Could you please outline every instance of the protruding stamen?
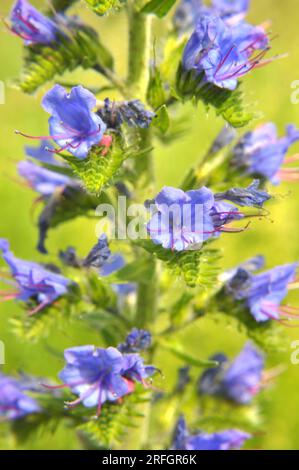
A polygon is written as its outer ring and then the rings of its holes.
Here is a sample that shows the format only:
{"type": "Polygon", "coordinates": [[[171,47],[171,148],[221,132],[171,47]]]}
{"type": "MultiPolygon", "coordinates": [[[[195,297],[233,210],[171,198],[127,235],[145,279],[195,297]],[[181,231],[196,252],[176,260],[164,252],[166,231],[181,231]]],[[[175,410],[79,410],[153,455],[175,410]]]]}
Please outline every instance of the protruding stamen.
{"type": "Polygon", "coordinates": [[[32,316],[38,313],[47,306],[49,305],[49,301],[45,301],[41,303],[38,306],[33,309],[30,310],[27,314],[28,317],[32,316]]]}

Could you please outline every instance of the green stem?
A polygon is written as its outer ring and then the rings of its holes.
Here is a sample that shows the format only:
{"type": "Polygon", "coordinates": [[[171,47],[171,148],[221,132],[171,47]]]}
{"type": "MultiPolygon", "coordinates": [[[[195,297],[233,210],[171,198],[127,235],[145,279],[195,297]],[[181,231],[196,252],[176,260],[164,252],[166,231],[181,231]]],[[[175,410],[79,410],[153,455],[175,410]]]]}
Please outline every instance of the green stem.
{"type": "Polygon", "coordinates": [[[151,39],[151,16],[143,14],[135,10],[134,2],[129,0],[128,5],[129,38],[129,51],[128,72],[127,85],[132,98],[138,98],[145,102],[146,100],[147,88],[149,80],[150,43],[151,39]]]}
{"type": "MultiPolygon", "coordinates": [[[[150,281],[143,282],[142,279],[138,285],[137,301],[135,322],[137,327],[142,328],[151,326],[153,323],[157,314],[158,308],[158,294],[157,265],[156,260],[152,257],[148,256],[148,263],[151,264],[152,269],[151,272],[152,272],[150,281]]],[[[140,255],[144,256],[144,252],[140,255]]]]}
{"type": "MultiPolygon", "coordinates": [[[[131,98],[137,98],[145,102],[149,80],[149,70],[151,39],[151,16],[143,14],[137,11],[133,1],[129,0],[127,6],[129,30],[129,47],[128,70],[127,87],[131,98]]],[[[157,312],[158,289],[156,260],[149,256],[148,261],[151,266],[152,275],[150,281],[146,281],[140,280],[138,287],[137,301],[135,322],[136,326],[141,328],[151,324],[156,316],[157,312]]],[[[147,195],[151,193],[151,186],[154,180],[154,174],[152,152],[150,151],[136,161],[135,171],[138,176],[138,181],[136,186],[140,188],[140,182],[143,181],[142,190],[146,186],[147,195]]],[[[139,138],[142,143],[143,148],[151,148],[152,137],[150,129],[139,130],[139,138]]],[[[139,255],[144,256],[144,251],[139,255]]]]}

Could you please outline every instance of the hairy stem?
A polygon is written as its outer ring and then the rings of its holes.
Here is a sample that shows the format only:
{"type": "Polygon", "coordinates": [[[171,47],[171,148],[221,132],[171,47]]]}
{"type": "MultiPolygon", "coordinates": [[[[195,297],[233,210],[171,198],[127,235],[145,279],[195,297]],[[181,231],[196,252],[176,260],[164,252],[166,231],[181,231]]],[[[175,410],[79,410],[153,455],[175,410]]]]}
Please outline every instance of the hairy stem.
{"type": "MultiPolygon", "coordinates": [[[[127,5],[129,30],[129,47],[128,70],[127,87],[131,98],[139,99],[146,103],[147,88],[149,81],[149,69],[151,38],[151,17],[136,11],[136,5],[134,8],[134,2],[130,0],[127,5]]],[[[148,261],[151,266],[151,279],[145,281],[141,279],[138,285],[137,303],[135,320],[136,326],[141,328],[151,324],[156,316],[157,310],[158,289],[157,284],[157,268],[155,259],[149,257],[148,261]]],[[[144,129],[139,131],[139,138],[142,143],[143,148],[149,148],[149,152],[137,161],[135,169],[138,176],[137,186],[140,188],[140,181],[143,181],[143,189],[145,189],[148,195],[151,191],[151,186],[154,180],[153,157],[152,159],[151,144],[152,138],[150,129],[144,129]]],[[[144,257],[144,251],[139,255],[144,257]]]]}
{"type": "Polygon", "coordinates": [[[151,22],[152,20],[150,15],[145,15],[135,10],[134,2],[129,0],[128,5],[129,40],[129,49],[128,72],[127,85],[132,97],[137,98],[143,101],[146,101],[146,95],[149,78],[150,45],[151,37],[151,22]]]}
{"type": "MultiPolygon", "coordinates": [[[[135,320],[136,326],[140,328],[153,326],[152,325],[157,314],[158,306],[158,294],[157,271],[157,264],[154,258],[148,255],[148,262],[151,266],[151,279],[146,281],[140,280],[138,287],[137,303],[136,312],[136,316],[135,320]]],[[[144,256],[144,252],[140,255],[144,256]]]]}

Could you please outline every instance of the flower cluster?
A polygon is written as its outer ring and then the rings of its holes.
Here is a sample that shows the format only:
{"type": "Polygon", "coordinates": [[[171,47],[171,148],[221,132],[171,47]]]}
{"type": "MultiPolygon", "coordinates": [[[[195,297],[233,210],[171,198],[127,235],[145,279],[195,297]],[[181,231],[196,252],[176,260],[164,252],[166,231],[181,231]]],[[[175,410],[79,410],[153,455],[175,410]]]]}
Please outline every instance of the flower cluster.
{"type": "Polygon", "coordinates": [[[68,407],[72,407],[82,402],[84,406],[90,408],[97,407],[97,414],[99,415],[103,404],[108,401],[113,402],[118,401],[126,395],[133,392],[135,387],[136,382],[146,385],[146,379],[155,373],[155,367],[144,365],[143,359],[137,354],[122,354],[118,349],[111,347],[104,349],[88,345],[71,348],[66,350],[64,355],[66,362],[65,368],[60,372],[59,377],[63,382],[65,387],[69,387],[79,398],[71,402],[66,403],[68,407]]]}

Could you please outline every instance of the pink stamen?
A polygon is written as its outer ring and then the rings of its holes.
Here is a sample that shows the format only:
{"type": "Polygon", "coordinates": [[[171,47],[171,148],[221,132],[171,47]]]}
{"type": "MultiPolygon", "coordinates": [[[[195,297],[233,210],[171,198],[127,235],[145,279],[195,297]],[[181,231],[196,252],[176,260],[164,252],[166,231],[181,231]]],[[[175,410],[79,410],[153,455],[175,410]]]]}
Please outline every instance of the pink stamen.
{"type": "Polygon", "coordinates": [[[264,386],[266,385],[274,379],[281,375],[284,371],[285,373],[286,367],[284,366],[278,366],[264,372],[262,378],[262,385],[264,386]]]}
{"type": "Polygon", "coordinates": [[[291,173],[298,173],[299,171],[299,167],[293,167],[289,168],[282,168],[281,167],[280,172],[291,173]]]}
{"type": "Polygon", "coordinates": [[[287,182],[294,182],[299,181],[299,175],[292,175],[278,172],[277,175],[282,181],[287,182]]]}
{"type": "Polygon", "coordinates": [[[294,154],[296,155],[285,158],[284,163],[286,163],[286,164],[295,162],[299,160],[299,154],[294,154]]]}
{"type": "Polygon", "coordinates": [[[0,302],[11,300],[17,299],[16,298],[19,294],[20,293],[15,294],[15,293],[13,294],[1,295],[0,300],[0,302]]]}
{"type": "MultiPolygon", "coordinates": [[[[295,324],[289,325],[291,324],[287,323],[287,319],[282,320],[277,318],[273,315],[272,315],[268,312],[263,309],[261,309],[261,313],[262,313],[270,319],[274,320],[283,325],[284,326],[292,328],[297,328],[299,325],[299,324],[295,324]]],[[[279,313],[278,311],[277,313],[279,313]]]]}
{"type": "Polygon", "coordinates": [[[225,55],[223,59],[220,62],[216,70],[215,76],[217,74],[219,70],[220,70],[227,60],[234,49],[235,47],[235,45],[232,45],[231,47],[225,55]]]}
{"type": "Polygon", "coordinates": [[[221,231],[227,233],[239,233],[247,230],[249,227],[251,223],[252,222],[248,222],[248,223],[245,227],[238,229],[230,228],[226,226],[221,227],[220,230],[221,231]]]}
{"type": "Polygon", "coordinates": [[[29,135],[17,130],[15,130],[15,134],[23,136],[23,137],[35,140],[48,140],[50,139],[63,140],[71,138],[70,135],[65,135],[49,136],[35,136],[29,135]]]}
{"type": "Polygon", "coordinates": [[[0,291],[0,296],[5,295],[17,295],[20,293],[16,291],[12,291],[2,290],[4,291],[0,291]]]}
{"type": "Polygon", "coordinates": [[[45,388],[46,388],[50,390],[54,390],[59,389],[67,388],[70,387],[66,384],[57,385],[53,386],[46,384],[40,384],[45,388]]]}
{"type": "Polygon", "coordinates": [[[79,398],[69,402],[67,400],[65,403],[66,406],[71,408],[74,407],[82,402],[84,399],[83,397],[79,397],[79,398]]]}
{"type": "Polygon", "coordinates": [[[102,397],[100,383],[99,386],[99,396],[98,400],[97,413],[97,417],[99,417],[101,413],[102,406],[101,397],[102,397]]]}
{"type": "Polygon", "coordinates": [[[38,306],[33,309],[30,310],[27,314],[28,317],[30,317],[38,313],[47,306],[49,305],[49,301],[45,301],[41,303],[38,306]]]}
{"type": "Polygon", "coordinates": [[[278,310],[281,315],[282,316],[287,317],[289,319],[298,319],[299,317],[299,315],[289,313],[284,311],[285,310],[280,309],[278,310]]]}

